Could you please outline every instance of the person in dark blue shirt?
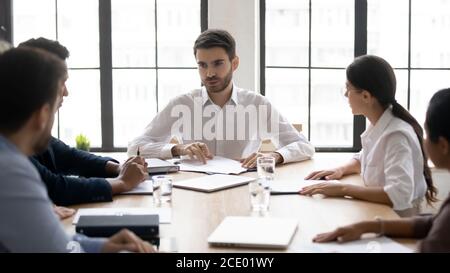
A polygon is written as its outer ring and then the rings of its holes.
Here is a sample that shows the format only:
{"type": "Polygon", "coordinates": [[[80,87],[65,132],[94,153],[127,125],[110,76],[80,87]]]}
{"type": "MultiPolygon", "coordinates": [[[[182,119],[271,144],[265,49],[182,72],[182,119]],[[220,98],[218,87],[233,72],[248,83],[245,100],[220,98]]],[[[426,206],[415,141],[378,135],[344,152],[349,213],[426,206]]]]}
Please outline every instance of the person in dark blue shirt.
{"type": "MultiPolygon", "coordinates": [[[[63,142],[53,137],[48,148],[40,154],[30,157],[30,161],[34,164],[38,171],[47,188],[50,199],[58,206],[66,206],[83,203],[100,202],[112,201],[112,196],[119,193],[130,190],[146,179],[148,175],[146,171],[147,166],[144,159],[139,156],[129,158],[122,166],[115,160],[111,158],[97,156],[81,150],[70,147],[63,142]]],[[[58,42],[42,38],[28,40],[20,44],[19,47],[30,47],[43,49],[55,55],[64,61],[69,57],[69,51],[58,42]]],[[[65,216],[63,208],[56,207],[55,210],[61,217],[70,216],[70,210],[65,216]]],[[[68,90],[64,83],[63,97],[68,96],[68,90]]],[[[62,100],[59,106],[62,107],[62,100]]]]}
{"type": "Polygon", "coordinates": [[[52,205],[38,172],[28,158],[34,154],[44,152],[51,138],[51,130],[54,120],[54,115],[63,96],[63,90],[64,78],[67,73],[65,64],[52,54],[35,48],[14,48],[0,55],[0,117],[0,253],[6,252],[13,253],[57,253],[80,252],[98,253],[123,252],[155,252],[155,248],[150,244],[142,240],[131,231],[124,229],[108,238],[95,238],[77,234],[70,236],[64,232],[64,228],[52,210],[52,205]]]}

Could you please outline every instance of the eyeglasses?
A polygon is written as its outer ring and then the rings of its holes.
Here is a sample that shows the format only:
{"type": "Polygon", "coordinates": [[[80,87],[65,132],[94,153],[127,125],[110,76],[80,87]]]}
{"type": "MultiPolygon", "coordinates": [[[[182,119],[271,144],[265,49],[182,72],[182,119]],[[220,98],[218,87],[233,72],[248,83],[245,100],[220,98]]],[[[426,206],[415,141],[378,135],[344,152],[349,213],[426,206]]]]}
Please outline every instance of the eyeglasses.
{"type": "Polygon", "coordinates": [[[345,86],[341,88],[341,93],[344,97],[345,96],[349,93],[348,92],[353,90],[354,91],[358,91],[361,89],[355,88],[354,88],[345,86]]]}

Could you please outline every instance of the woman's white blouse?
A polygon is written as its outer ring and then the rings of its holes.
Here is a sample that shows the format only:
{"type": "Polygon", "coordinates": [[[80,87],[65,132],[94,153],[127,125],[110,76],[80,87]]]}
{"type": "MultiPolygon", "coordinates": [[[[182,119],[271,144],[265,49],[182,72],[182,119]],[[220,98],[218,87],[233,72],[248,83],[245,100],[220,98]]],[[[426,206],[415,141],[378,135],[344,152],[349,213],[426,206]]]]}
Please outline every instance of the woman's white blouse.
{"type": "Polygon", "coordinates": [[[427,187],[423,172],[423,158],[421,148],[417,137],[411,125],[396,117],[392,113],[392,107],[388,107],[374,126],[370,125],[366,131],[361,135],[362,149],[360,153],[356,154],[354,158],[360,161],[361,165],[361,174],[366,186],[375,186],[382,187],[389,197],[393,205],[393,210],[400,211],[412,208],[417,201],[420,201],[425,195],[427,187]]]}

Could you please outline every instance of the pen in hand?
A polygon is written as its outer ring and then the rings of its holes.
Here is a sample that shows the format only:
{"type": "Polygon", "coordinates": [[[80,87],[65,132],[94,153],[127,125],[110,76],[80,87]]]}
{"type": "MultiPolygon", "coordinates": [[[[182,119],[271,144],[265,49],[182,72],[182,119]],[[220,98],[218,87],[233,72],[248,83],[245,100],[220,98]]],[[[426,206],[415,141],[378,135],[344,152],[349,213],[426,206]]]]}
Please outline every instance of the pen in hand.
{"type": "MultiPolygon", "coordinates": [[[[140,157],[140,147],[138,147],[137,152],[137,157],[140,157]]],[[[148,166],[146,161],[145,160],[144,158],[143,161],[144,163],[143,164],[146,169],[148,166]]],[[[145,179],[148,179],[148,175],[147,178],[145,179]]]]}

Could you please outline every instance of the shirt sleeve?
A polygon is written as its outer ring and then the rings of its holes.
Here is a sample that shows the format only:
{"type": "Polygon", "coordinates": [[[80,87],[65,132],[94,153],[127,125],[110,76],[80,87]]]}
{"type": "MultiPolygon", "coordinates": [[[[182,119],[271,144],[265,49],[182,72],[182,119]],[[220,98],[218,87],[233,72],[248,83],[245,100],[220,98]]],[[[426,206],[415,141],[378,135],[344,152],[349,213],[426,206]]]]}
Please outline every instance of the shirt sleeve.
{"type": "Polygon", "coordinates": [[[70,252],[75,253],[79,252],[96,253],[100,253],[103,247],[107,240],[107,238],[91,238],[81,234],[77,234],[72,237],[72,241],[70,241],[68,247],[67,247],[70,252]]]}
{"type": "Polygon", "coordinates": [[[426,215],[428,216],[417,216],[413,217],[413,237],[416,238],[422,238],[426,237],[430,230],[432,226],[434,217],[430,215],[426,215]]]}
{"type": "Polygon", "coordinates": [[[363,149],[361,149],[361,151],[355,154],[354,154],[352,158],[360,162],[361,162],[361,156],[363,152],[363,149]]]}
{"type": "Polygon", "coordinates": [[[265,102],[268,106],[269,113],[267,122],[270,124],[274,124],[278,125],[278,130],[271,134],[270,138],[273,143],[277,149],[276,151],[283,157],[283,162],[286,163],[306,160],[311,159],[315,152],[314,146],[299,132],[292,126],[292,124],[273,107],[267,99],[265,102]]]}
{"type": "Polygon", "coordinates": [[[98,202],[103,202],[112,201],[112,189],[110,184],[105,178],[87,178],[63,175],[55,173],[42,164],[36,159],[32,157],[30,160],[38,171],[42,180],[46,186],[49,198],[57,205],[64,206],[68,206],[76,204],[98,202]]]}
{"type": "Polygon", "coordinates": [[[109,157],[103,157],[92,154],[88,152],[73,148],[67,145],[63,142],[56,139],[52,139],[51,145],[54,155],[55,166],[58,172],[62,174],[70,175],[74,175],[86,177],[110,177],[106,172],[106,163],[109,161],[113,161],[117,163],[119,162],[109,157]]]}
{"type": "Polygon", "coordinates": [[[40,180],[37,172],[29,162],[23,164],[19,161],[10,160],[16,164],[11,164],[10,168],[3,170],[0,174],[0,178],[2,189],[0,192],[0,217],[2,220],[0,231],[1,248],[7,252],[18,253],[53,253],[76,252],[99,252],[102,248],[106,240],[101,238],[89,238],[83,235],[77,235],[71,239],[67,236],[59,219],[54,212],[52,205],[47,196],[45,187],[40,180]]]}
{"type": "Polygon", "coordinates": [[[0,192],[0,217],[2,222],[0,230],[0,236],[3,246],[10,252],[67,252],[67,246],[69,239],[65,233],[59,220],[53,211],[51,203],[47,197],[45,187],[39,179],[37,172],[33,169],[31,164],[27,166],[15,164],[12,164],[8,170],[2,170],[3,177],[0,177],[2,181],[2,189],[0,192]]]}
{"type": "Polygon", "coordinates": [[[129,142],[127,152],[129,157],[130,156],[136,155],[139,147],[140,155],[149,158],[154,158],[169,159],[173,157],[170,149],[177,144],[170,144],[169,142],[174,132],[172,132],[172,126],[178,118],[178,116],[172,114],[172,110],[175,105],[179,104],[178,106],[182,109],[184,105],[177,103],[178,99],[174,99],[160,112],[156,116],[145,129],[143,134],[129,142]]]}
{"type": "Polygon", "coordinates": [[[415,184],[413,174],[414,174],[413,161],[412,149],[411,148],[407,138],[402,133],[398,132],[387,136],[385,151],[384,164],[385,184],[384,189],[393,204],[393,209],[399,211],[407,209],[412,207],[414,188],[415,184]]]}
{"type": "Polygon", "coordinates": [[[448,199],[442,206],[439,213],[432,219],[428,218],[427,221],[422,223],[418,222],[417,226],[420,227],[421,224],[428,229],[428,233],[426,236],[421,242],[419,246],[419,252],[450,252],[450,234],[449,230],[450,222],[450,203],[448,199]]]}

